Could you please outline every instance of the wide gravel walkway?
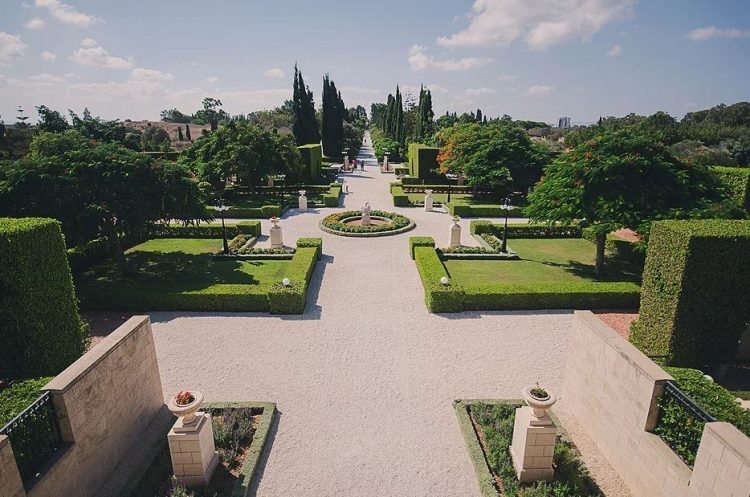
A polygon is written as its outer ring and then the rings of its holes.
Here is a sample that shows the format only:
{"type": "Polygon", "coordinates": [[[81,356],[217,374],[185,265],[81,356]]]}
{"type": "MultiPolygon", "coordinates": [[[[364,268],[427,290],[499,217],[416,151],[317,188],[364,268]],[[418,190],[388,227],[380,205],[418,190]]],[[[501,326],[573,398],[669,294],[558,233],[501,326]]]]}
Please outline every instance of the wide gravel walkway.
{"type": "MultiPolygon", "coordinates": [[[[323,237],[325,258],[315,271],[304,316],[281,317],[257,314],[151,313],[165,396],[185,387],[203,391],[207,401],[232,400],[276,401],[281,414],[258,489],[258,496],[430,496],[479,496],[478,484],[451,403],[460,398],[519,398],[521,387],[538,381],[556,391],[561,387],[571,312],[497,312],[436,315],[427,313],[417,269],[408,254],[408,236],[431,235],[443,246],[448,244],[450,216],[416,209],[393,209],[388,184],[395,177],[380,173],[369,146],[362,149],[367,171],[344,175],[351,192],[343,198],[344,208],[359,208],[367,201],[376,209],[397,210],[417,221],[416,230],[399,236],[368,239],[339,237],[320,232],[317,221],[332,209],[306,213],[288,212],[282,223],[286,243],[291,244],[300,236],[323,237]]],[[[464,222],[464,244],[477,244],[468,235],[468,222],[464,222]]],[[[262,232],[269,233],[266,221],[262,232]]]]}

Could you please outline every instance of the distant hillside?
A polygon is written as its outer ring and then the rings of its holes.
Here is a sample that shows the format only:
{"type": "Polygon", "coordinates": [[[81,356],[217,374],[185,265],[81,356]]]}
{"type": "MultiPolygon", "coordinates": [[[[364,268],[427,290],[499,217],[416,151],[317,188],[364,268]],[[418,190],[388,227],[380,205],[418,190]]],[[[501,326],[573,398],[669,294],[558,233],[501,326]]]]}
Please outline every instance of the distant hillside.
{"type": "MultiPolygon", "coordinates": [[[[150,121],[146,120],[140,121],[135,121],[125,120],[124,124],[142,131],[150,125],[164,129],[168,132],[171,140],[171,145],[173,149],[180,151],[189,147],[190,143],[185,136],[185,124],[163,122],[161,121],[150,121]],[[178,127],[182,127],[184,142],[178,141],[178,127]]],[[[210,131],[210,125],[204,125],[190,124],[191,137],[194,141],[200,137],[204,129],[210,131]]]]}

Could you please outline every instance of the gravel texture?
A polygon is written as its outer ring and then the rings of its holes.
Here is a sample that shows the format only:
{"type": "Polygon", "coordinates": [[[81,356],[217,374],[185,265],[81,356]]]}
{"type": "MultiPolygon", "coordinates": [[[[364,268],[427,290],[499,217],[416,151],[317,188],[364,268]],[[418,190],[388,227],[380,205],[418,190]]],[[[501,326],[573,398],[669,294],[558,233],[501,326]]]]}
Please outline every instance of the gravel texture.
{"type": "MultiPolygon", "coordinates": [[[[207,401],[248,400],[277,402],[280,413],[278,425],[257,491],[257,496],[478,496],[478,485],[451,403],[458,398],[519,398],[521,387],[538,381],[554,391],[562,386],[568,334],[572,319],[571,312],[494,312],[436,315],[426,312],[422,285],[408,250],[408,236],[433,235],[439,247],[448,245],[451,218],[445,214],[393,207],[387,184],[396,177],[380,173],[368,146],[366,171],[344,175],[351,192],[344,197],[342,208],[355,209],[370,201],[372,208],[400,212],[415,220],[418,227],[409,233],[383,238],[346,238],[325,233],[318,228],[319,219],[332,210],[288,211],[281,223],[288,246],[299,237],[323,237],[325,255],[314,274],[305,315],[280,317],[260,314],[151,313],[165,397],[183,388],[203,391],[207,401]]],[[[462,221],[465,245],[478,245],[468,234],[468,220],[462,221]]],[[[268,233],[269,223],[263,220],[263,233],[268,233]]]]}

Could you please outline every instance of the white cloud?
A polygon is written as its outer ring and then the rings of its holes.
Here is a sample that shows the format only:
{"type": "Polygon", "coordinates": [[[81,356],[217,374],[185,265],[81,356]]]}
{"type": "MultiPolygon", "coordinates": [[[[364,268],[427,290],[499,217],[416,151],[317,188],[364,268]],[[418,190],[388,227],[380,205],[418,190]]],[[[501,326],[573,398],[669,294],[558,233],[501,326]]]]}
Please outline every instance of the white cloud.
{"type": "Polygon", "coordinates": [[[41,56],[44,61],[50,62],[54,62],[56,59],[56,55],[53,53],[49,51],[46,50],[42,52],[41,56]]]}
{"type": "Polygon", "coordinates": [[[73,6],[63,3],[58,0],[35,0],[35,6],[48,9],[52,16],[59,21],[64,23],[82,27],[87,27],[101,21],[99,18],[76,10],[73,6]]]}
{"type": "Polygon", "coordinates": [[[36,17],[24,24],[24,28],[35,30],[44,28],[46,26],[46,22],[43,19],[36,17]]]}
{"type": "Polygon", "coordinates": [[[524,95],[538,97],[550,95],[552,93],[557,89],[553,86],[549,85],[532,85],[525,91],[524,95]]]}
{"type": "Polygon", "coordinates": [[[497,93],[495,89],[483,87],[484,88],[467,88],[464,93],[469,97],[477,97],[487,95],[493,95],[497,93]]]}
{"type": "Polygon", "coordinates": [[[279,79],[284,78],[285,74],[283,70],[279,68],[273,68],[266,70],[263,74],[265,77],[279,79]]]}
{"type": "Polygon", "coordinates": [[[621,45],[617,44],[613,46],[608,50],[606,55],[609,57],[617,57],[622,54],[622,49],[621,45]]]}
{"type": "Polygon", "coordinates": [[[411,70],[416,71],[424,70],[429,68],[447,71],[461,71],[483,66],[492,62],[493,58],[484,58],[470,57],[458,59],[453,59],[437,60],[426,53],[426,47],[419,45],[413,45],[409,51],[408,60],[411,70]]]}
{"type": "Polygon", "coordinates": [[[524,39],[528,46],[534,49],[543,49],[561,42],[576,38],[586,40],[609,23],[624,20],[631,15],[638,0],[537,0],[533,2],[526,0],[475,0],[471,11],[468,15],[470,21],[467,28],[452,35],[438,38],[438,45],[451,47],[507,45],[520,38],[524,39]]]}
{"type": "Polygon", "coordinates": [[[6,32],[0,31],[0,65],[9,63],[14,58],[23,56],[27,45],[21,40],[20,35],[12,35],[6,32]]]}
{"type": "Polygon", "coordinates": [[[215,76],[213,76],[211,77],[205,78],[203,81],[206,83],[211,84],[215,84],[219,82],[219,78],[215,76]]]}
{"type": "Polygon", "coordinates": [[[516,75],[501,75],[497,77],[498,82],[499,81],[511,81],[517,79],[518,76],[516,75]]]}
{"type": "Polygon", "coordinates": [[[750,38],[750,30],[743,30],[735,28],[719,28],[715,26],[709,26],[696,29],[690,32],[687,37],[694,41],[706,41],[715,38],[727,38],[731,39],[744,38],[750,38]]]}
{"type": "Polygon", "coordinates": [[[160,71],[152,69],[142,68],[136,68],[131,71],[131,80],[143,82],[168,82],[174,80],[174,76],[170,73],[160,71]]]}
{"type": "Polygon", "coordinates": [[[132,57],[127,58],[112,56],[102,47],[98,45],[96,41],[90,38],[85,38],[81,43],[82,47],[74,51],[69,59],[79,64],[114,69],[130,69],[134,63],[132,57]]]}

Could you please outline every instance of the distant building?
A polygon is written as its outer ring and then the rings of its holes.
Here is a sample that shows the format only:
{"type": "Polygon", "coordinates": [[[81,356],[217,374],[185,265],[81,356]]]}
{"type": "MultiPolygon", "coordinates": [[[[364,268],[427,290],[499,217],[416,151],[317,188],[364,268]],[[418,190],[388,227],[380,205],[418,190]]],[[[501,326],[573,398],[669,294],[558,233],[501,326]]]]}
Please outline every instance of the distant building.
{"type": "Polygon", "coordinates": [[[564,129],[570,129],[571,127],[571,118],[569,117],[560,117],[558,123],[558,127],[564,129]]]}

